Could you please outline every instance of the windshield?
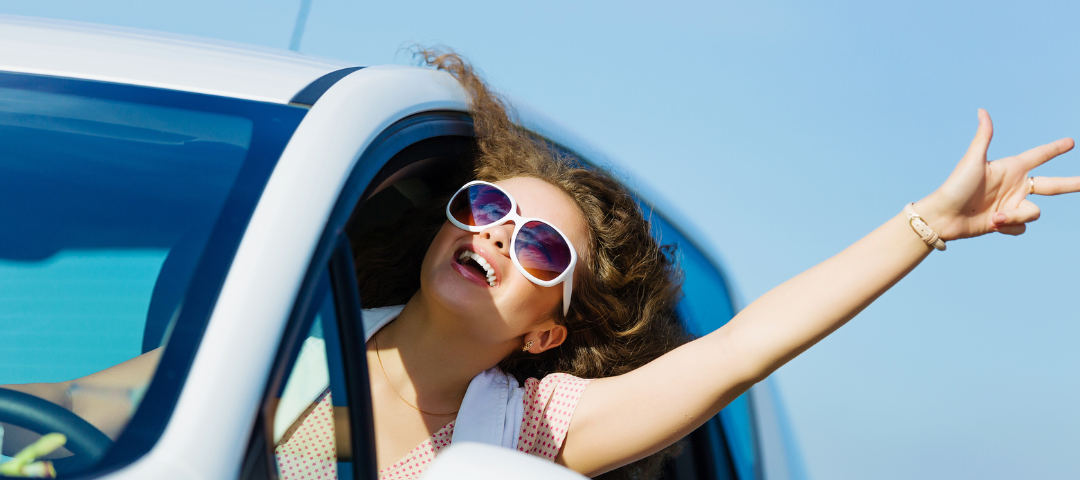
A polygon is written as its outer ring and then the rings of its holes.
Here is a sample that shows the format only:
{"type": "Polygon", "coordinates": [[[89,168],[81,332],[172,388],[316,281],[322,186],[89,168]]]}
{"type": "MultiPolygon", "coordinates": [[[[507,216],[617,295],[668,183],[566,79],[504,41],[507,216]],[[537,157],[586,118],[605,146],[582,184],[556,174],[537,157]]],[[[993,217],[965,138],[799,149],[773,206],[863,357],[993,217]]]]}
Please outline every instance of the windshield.
{"type": "MultiPolygon", "coordinates": [[[[243,229],[284,145],[306,109],[156,89],[19,74],[0,74],[0,428],[1,464],[46,433],[62,433],[66,444],[43,458],[53,463],[29,462],[20,468],[55,468],[59,475],[129,460],[148,450],[164,427],[243,229]],[[159,365],[168,365],[169,375],[155,377],[159,365]]],[[[19,474],[6,467],[0,466],[0,474],[19,474]]]]}

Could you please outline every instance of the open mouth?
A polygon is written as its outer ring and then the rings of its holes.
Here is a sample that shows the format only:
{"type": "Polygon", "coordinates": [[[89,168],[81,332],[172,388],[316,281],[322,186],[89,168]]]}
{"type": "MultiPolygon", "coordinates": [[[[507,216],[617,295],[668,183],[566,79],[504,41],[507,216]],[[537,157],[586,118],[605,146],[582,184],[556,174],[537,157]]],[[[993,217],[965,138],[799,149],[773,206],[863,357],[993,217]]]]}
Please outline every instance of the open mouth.
{"type": "Polygon", "coordinates": [[[489,286],[493,287],[496,286],[497,280],[494,268],[480,255],[470,250],[463,250],[458,255],[456,259],[457,263],[461,265],[481,278],[485,278],[489,286]]]}

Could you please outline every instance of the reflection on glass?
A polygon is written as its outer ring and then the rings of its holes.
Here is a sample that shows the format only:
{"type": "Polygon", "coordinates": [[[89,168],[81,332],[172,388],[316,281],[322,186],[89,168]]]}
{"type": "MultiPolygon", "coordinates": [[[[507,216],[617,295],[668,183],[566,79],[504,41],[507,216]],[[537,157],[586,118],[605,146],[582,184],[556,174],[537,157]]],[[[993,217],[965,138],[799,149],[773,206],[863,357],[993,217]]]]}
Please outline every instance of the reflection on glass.
{"type": "Polygon", "coordinates": [[[519,261],[526,270],[535,277],[541,280],[548,281],[553,280],[569,267],[572,252],[563,237],[555,230],[544,222],[530,221],[522,225],[515,240],[515,253],[519,261]]]}
{"type": "Polygon", "coordinates": [[[25,448],[37,449],[33,459],[54,462],[60,475],[86,468],[99,459],[78,452],[96,446],[99,458],[122,433],[145,394],[199,258],[245,160],[254,129],[249,118],[106,98],[9,87],[20,84],[17,76],[4,75],[0,77],[0,249],[0,389],[33,398],[0,403],[3,433],[2,454],[9,459],[25,448]],[[74,412],[73,421],[60,421],[61,432],[33,432],[21,424],[12,402],[43,416],[74,412]],[[71,422],[86,422],[91,428],[87,438],[71,422]]]}

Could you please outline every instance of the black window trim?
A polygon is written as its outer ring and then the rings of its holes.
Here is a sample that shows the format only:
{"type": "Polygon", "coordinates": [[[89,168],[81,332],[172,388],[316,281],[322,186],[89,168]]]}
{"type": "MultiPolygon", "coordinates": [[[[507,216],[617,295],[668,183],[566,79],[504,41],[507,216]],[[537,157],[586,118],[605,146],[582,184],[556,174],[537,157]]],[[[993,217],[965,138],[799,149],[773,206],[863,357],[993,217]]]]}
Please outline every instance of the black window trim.
{"type": "Polygon", "coordinates": [[[297,93],[290,100],[288,104],[298,106],[309,107],[313,106],[326,91],[340,80],[354,72],[366,68],[362,66],[357,66],[340,69],[330,72],[313,81],[297,93]]]}

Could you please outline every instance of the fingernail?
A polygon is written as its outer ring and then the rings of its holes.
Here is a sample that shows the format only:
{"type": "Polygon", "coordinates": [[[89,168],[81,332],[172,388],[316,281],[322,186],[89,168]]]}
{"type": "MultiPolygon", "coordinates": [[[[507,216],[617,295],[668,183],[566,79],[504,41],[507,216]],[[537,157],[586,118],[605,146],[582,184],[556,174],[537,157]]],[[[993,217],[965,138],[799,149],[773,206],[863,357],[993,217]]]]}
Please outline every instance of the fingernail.
{"type": "Polygon", "coordinates": [[[993,217],[993,220],[995,224],[1000,225],[1006,223],[1007,219],[1006,215],[1002,213],[998,212],[1000,213],[995,213],[993,217]]]}

